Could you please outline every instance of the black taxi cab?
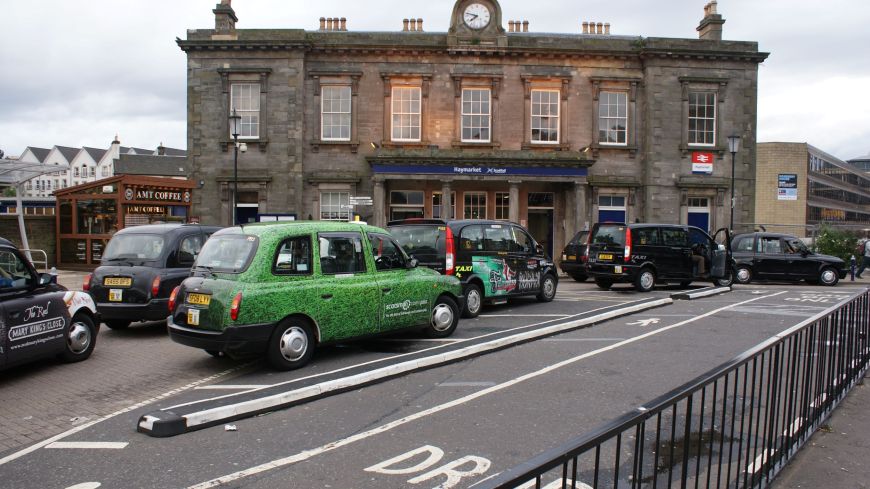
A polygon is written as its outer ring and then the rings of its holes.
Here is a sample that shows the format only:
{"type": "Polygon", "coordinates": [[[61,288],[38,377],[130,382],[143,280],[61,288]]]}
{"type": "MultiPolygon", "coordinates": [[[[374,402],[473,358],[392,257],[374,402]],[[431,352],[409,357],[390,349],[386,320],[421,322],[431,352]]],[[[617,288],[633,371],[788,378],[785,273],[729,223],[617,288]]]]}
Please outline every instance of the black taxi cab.
{"type": "Polygon", "coordinates": [[[6,368],[49,357],[57,357],[66,362],[75,362],[87,359],[91,355],[96,342],[99,322],[95,306],[91,298],[85,293],[69,290],[57,284],[52,275],[44,273],[39,274],[25,255],[6,239],[0,237],[0,369],[6,368]]]}
{"type": "Polygon", "coordinates": [[[132,322],[164,320],[170,314],[167,307],[170,292],[190,274],[190,270],[205,241],[221,227],[174,223],[145,225],[125,228],[117,232],[108,243],[101,260],[101,265],[86,277],[82,286],[93,298],[105,324],[112,329],[126,329],[132,322]]]}

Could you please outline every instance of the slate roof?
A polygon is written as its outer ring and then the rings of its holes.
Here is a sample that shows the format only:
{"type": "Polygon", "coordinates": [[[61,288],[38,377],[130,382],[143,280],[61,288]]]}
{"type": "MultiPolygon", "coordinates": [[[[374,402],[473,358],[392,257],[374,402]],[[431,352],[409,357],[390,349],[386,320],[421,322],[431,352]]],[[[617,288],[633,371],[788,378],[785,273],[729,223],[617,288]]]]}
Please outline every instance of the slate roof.
{"type": "Polygon", "coordinates": [[[157,151],[145,149],[133,147],[131,149],[138,155],[154,155],[157,151]]]}
{"type": "Polygon", "coordinates": [[[105,155],[107,150],[95,148],[87,147],[82,147],[88,153],[95,162],[100,162],[105,155]]]}
{"type": "Polygon", "coordinates": [[[136,175],[157,176],[180,177],[188,177],[187,158],[146,155],[137,155],[121,154],[119,159],[115,161],[114,170],[114,175],[136,175]]]}
{"type": "Polygon", "coordinates": [[[56,147],[66,159],[70,163],[76,156],[80,150],[80,148],[76,148],[61,146],[56,146],[56,147]]]}
{"type": "Polygon", "coordinates": [[[164,148],[165,154],[165,156],[180,157],[186,157],[186,150],[179,149],[167,147],[164,148]]]}
{"type": "Polygon", "coordinates": [[[41,164],[45,159],[49,155],[50,149],[34,147],[28,147],[41,164]]]}

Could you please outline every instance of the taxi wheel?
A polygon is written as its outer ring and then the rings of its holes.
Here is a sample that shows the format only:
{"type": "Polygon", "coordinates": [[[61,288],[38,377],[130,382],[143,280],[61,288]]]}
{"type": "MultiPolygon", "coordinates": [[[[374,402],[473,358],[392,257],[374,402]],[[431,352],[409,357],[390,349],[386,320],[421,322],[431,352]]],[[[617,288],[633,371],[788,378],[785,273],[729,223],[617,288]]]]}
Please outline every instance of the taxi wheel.
{"type": "Polygon", "coordinates": [[[475,284],[468,284],[465,289],[465,305],[462,316],[466,318],[474,318],[479,315],[482,307],[483,299],[483,295],[480,287],[475,284]]]}
{"type": "Polygon", "coordinates": [[[77,362],[87,359],[91,354],[95,346],[96,338],[96,328],[92,319],[88,316],[84,314],[76,314],[72,319],[66,331],[66,347],[59,357],[66,362],[77,362]]]}
{"type": "Polygon", "coordinates": [[[830,286],[834,286],[839,282],[839,277],[836,271],[833,268],[827,267],[821,271],[819,278],[822,285],[830,286]]]}
{"type": "Polygon", "coordinates": [[[132,321],[120,320],[105,320],[104,323],[111,329],[115,330],[128,328],[132,321]]]}
{"type": "Polygon", "coordinates": [[[729,270],[726,276],[721,278],[714,279],[714,285],[721,287],[731,287],[734,283],[734,274],[733,270],[729,270]]]}
{"type": "Polygon", "coordinates": [[[738,266],[736,273],[736,281],[741,284],[749,284],[752,279],[752,273],[751,269],[745,266],[738,266]]]}
{"type": "Polygon", "coordinates": [[[269,364],[277,370],[292,370],[306,365],[313,355],[316,339],[309,324],[297,319],[286,319],[276,327],[269,341],[267,352],[269,364]]]}
{"type": "Polygon", "coordinates": [[[636,290],[642,292],[648,292],[654,289],[655,285],[655,274],[651,268],[646,267],[646,268],[641,269],[634,281],[634,285],[636,290]]]}
{"type": "Polygon", "coordinates": [[[456,302],[448,296],[440,296],[433,307],[429,325],[424,330],[425,335],[430,338],[443,338],[452,335],[458,324],[460,312],[456,302]]]}
{"type": "Polygon", "coordinates": [[[546,274],[541,281],[540,292],[536,297],[539,302],[551,302],[554,298],[556,294],[557,285],[555,277],[550,274],[546,274]]]}

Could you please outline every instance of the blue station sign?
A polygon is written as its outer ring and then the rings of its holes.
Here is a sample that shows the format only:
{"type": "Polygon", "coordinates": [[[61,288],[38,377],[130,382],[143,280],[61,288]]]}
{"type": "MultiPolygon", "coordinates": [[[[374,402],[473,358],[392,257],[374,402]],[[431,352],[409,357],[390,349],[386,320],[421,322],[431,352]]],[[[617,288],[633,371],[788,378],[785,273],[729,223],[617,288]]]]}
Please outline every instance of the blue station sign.
{"type": "Polygon", "coordinates": [[[573,168],[538,167],[505,167],[483,166],[471,166],[455,165],[451,166],[409,165],[382,165],[375,164],[371,167],[375,174],[383,173],[398,174],[417,174],[450,175],[500,176],[543,176],[566,177],[584,177],[588,175],[588,169],[583,167],[573,168]]]}

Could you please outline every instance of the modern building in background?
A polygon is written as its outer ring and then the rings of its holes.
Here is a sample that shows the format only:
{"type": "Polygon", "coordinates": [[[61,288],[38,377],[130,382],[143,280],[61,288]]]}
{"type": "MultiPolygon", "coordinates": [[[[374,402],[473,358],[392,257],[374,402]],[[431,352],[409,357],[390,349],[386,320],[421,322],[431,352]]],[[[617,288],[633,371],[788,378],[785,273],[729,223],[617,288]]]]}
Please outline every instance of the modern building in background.
{"type": "Polygon", "coordinates": [[[870,153],[869,155],[848,160],[848,162],[860,170],[866,173],[870,174],[870,153]]]}
{"type": "Polygon", "coordinates": [[[528,21],[509,21],[496,0],[458,0],[442,14],[450,20],[448,32],[426,32],[423,19],[394,19],[394,32],[354,32],[352,18],[321,18],[319,29],[236,29],[237,15],[227,0],[214,7],[215,28],[190,30],[178,44],[188,57],[188,148],[193,181],[205,183],[195,195],[192,210],[204,223],[228,225],[234,213],[242,223],[264,214],[288,214],[300,219],[348,219],[356,215],[376,225],[407,217],[493,218],[521,222],[552,252],[579,230],[601,220],[691,222],[709,229],[728,225],[731,179],[730,135],[740,135],[743,144],[736,154],[736,222],[753,222],[758,65],[768,57],[752,42],[722,40],[723,19],[713,1],[705,7],[697,39],[656,38],[612,34],[610,24],[577,20],[577,32],[561,34],[536,33],[528,21]],[[234,156],[234,133],[247,151],[234,156]]]}
{"type": "Polygon", "coordinates": [[[118,160],[125,157],[145,156],[186,157],[186,151],[173,148],[166,148],[162,144],[155,150],[122,146],[116,135],[108,149],[85,147],[78,148],[63,146],[54,146],[50,149],[35,147],[27,147],[18,159],[25,162],[59,166],[58,171],[32,179],[25,184],[25,197],[51,197],[54,191],[91,182],[115,175],[114,167],[118,160]]]}
{"type": "Polygon", "coordinates": [[[804,237],[809,236],[823,223],[867,235],[870,231],[870,173],[861,170],[852,160],[851,164],[841,160],[807,143],[764,142],[758,144],[755,211],[756,221],[749,224],[756,228],[763,226],[769,231],[784,232],[804,237]]]}

